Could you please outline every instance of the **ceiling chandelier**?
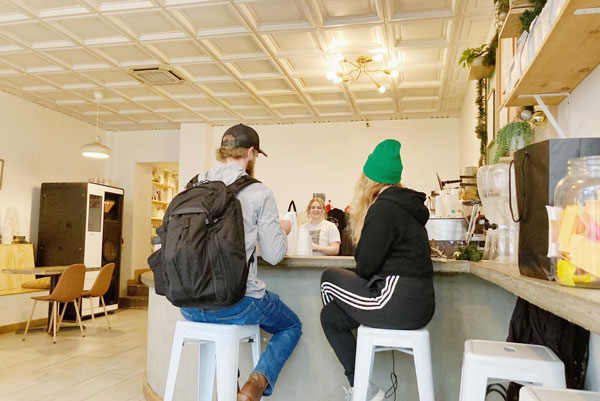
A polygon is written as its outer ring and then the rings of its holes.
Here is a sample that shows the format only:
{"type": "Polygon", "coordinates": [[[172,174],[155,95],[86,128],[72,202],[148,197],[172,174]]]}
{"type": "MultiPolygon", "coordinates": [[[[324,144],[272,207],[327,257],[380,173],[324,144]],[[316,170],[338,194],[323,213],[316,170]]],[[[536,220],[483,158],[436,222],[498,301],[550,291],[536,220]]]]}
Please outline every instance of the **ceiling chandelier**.
{"type": "Polygon", "coordinates": [[[375,85],[380,93],[384,93],[386,89],[385,85],[376,81],[372,74],[381,72],[394,78],[398,77],[399,73],[397,69],[385,68],[381,69],[377,68],[370,68],[369,63],[374,62],[381,62],[384,58],[383,54],[379,53],[375,54],[373,57],[363,56],[359,56],[354,63],[339,53],[338,53],[333,56],[333,68],[327,74],[327,78],[337,84],[338,83],[351,81],[354,82],[358,80],[362,74],[372,81],[375,85]]]}
{"type": "Polygon", "coordinates": [[[98,129],[99,119],[99,107],[100,101],[103,97],[102,92],[98,91],[94,91],[94,97],[97,104],[96,117],[96,122],[95,137],[94,142],[81,146],[81,152],[83,156],[91,158],[99,158],[103,159],[111,157],[111,149],[107,146],[101,143],[101,141],[98,129]]]}

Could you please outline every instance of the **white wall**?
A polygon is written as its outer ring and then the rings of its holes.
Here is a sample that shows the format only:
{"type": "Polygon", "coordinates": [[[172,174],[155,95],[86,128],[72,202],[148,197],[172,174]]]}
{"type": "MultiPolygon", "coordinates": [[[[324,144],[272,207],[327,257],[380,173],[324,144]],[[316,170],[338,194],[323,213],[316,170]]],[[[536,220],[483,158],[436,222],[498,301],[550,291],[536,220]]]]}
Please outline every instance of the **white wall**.
{"type": "Polygon", "coordinates": [[[559,106],[558,111],[558,122],[568,136],[569,134],[569,126],[572,124],[572,132],[571,137],[600,137],[600,108],[598,104],[598,99],[600,92],[600,64],[578,86],[571,94],[571,103],[572,123],[569,123],[569,106],[567,100],[563,101],[559,106]]]}
{"type": "Polygon", "coordinates": [[[0,226],[4,242],[10,242],[10,235],[25,235],[29,241],[37,242],[40,188],[42,182],[87,182],[90,177],[103,177],[107,161],[84,158],[80,152],[80,147],[94,140],[95,127],[70,117],[6,93],[0,91],[0,120],[2,124],[0,135],[0,159],[5,159],[0,196],[0,226]],[[13,233],[10,227],[11,216],[16,216],[18,229],[13,233]]]}
{"type": "Polygon", "coordinates": [[[177,162],[179,157],[179,130],[170,131],[141,131],[119,132],[112,133],[111,144],[113,152],[110,167],[110,178],[114,186],[124,188],[123,238],[124,246],[122,250],[120,283],[121,295],[125,294],[128,279],[133,278],[133,270],[147,268],[146,260],[150,252],[151,222],[151,167],[138,164],[142,163],[177,162]]]}
{"type": "MultiPolygon", "coordinates": [[[[397,139],[402,143],[401,154],[404,166],[402,182],[409,187],[428,193],[438,187],[436,173],[444,179],[459,178],[459,162],[458,119],[423,119],[419,120],[373,121],[368,128],[364,122],[252,126],[259,132],[261,148],[270,156],[260,156],[256,165],[256,177],[270,187],[274,192],[281,212],[286,211],[290,200],[295,200],[297,207],[302,210],[315,192],[324,192],[334,207],[343,208],[351,201],[355,185],[367,157],[379,142],[388,138],[397,139]]],[[[213,148],[217,147],[224,131],[229,127],[213,127],[213,148]]]]}
{"type": "MultiPolygon", "coordinates": [[[[459,166],[462,172],[463,167],[472,166],[478,166],[480,154],[480,140],[476,137],[475,130],[477,119],[477,110],[475,102],[476,98],[476,87],[477,81],[469,81],[468,89],[463,102],[459,119],[459,166]]],[[[487,134],[492,136],[492,133],[487,134]]]]}

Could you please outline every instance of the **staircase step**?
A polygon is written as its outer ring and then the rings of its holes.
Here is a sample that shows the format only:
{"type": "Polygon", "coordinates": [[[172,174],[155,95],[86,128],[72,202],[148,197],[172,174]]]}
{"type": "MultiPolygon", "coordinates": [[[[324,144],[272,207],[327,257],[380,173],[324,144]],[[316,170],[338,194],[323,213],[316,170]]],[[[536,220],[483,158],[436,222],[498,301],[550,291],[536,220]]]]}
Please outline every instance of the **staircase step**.
{"type": "Polygon", "coordinates": [[[140,296],[125,296],[119,298],[119,308],[142,309],[148,309],[148,297],[140,296]]]}
{"type": "Polygon", "coordinates": [[[127,289],[127,295],[130,296],[143,296],[148,297],[149,293],[149,289],[146,285],[142,284],[136,284],[132,285],[128,284],[127,289]]]}

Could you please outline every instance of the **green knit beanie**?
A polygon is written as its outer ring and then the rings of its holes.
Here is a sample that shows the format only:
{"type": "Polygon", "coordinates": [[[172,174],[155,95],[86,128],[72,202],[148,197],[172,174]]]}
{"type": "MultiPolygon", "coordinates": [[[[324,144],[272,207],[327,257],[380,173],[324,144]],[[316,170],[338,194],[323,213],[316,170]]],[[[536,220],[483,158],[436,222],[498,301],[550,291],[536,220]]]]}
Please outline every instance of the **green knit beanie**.
{"type": "Polygon", "coordinates": [[[369,156],[363,168],[363,172],[368,178],[376,182],[394,184],[400,182],[403,169],[400,153],[401,143],[395,140],[387,139],[377,145],[374,150],[369,156]]]}

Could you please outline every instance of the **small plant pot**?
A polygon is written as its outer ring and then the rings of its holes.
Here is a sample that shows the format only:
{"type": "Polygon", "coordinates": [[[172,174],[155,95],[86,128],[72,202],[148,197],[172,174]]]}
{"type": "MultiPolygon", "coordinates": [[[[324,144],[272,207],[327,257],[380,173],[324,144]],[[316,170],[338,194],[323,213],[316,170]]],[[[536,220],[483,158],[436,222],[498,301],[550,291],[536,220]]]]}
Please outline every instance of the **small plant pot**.
{"type": "Polygon", "coordinates": [[[491,74],[493,70],[494,66],[483,66],[483,57],[476,57],[473,61],[470,67],[469,75],[468,80],[477,80],[485,78],[488,78],[491,74]]]}

